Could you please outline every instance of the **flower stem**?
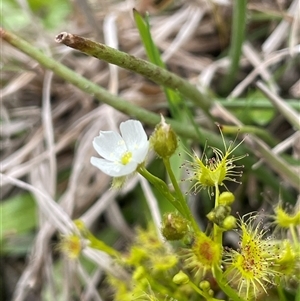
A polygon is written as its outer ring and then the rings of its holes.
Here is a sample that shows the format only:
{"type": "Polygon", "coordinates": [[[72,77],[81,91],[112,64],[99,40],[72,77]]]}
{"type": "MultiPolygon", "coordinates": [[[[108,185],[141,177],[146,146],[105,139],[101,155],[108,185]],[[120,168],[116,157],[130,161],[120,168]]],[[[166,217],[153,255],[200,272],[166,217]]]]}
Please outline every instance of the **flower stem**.
{"type": "Polygon", "coordinates": [[[75,220],[74,222],[76,225],[82,236],[89,241],[89,247],[100,250],[108,254],[109,255],[119,258],[121,257],[121,255],[118,251],[113,248],[112,248],[106,244],[102,241],[96,238],[89,230],[81,220],[75,220]]]}
{"type": "Polygon", "coordinates": [[[245,300],[237,295],[236,291],[231,288],[224,280],[222,271],[218,265],[215,265],[213,269],[213,273],[216,280],[219,286],[225,294],[229,297],[234,301],[245,301],[245,300]]]}
{"type": "MultiPolygon", "coordinates": [[[[285,296],[284,291],[282,287],[282,285],[278,285],[277,288],[278,295],[280,296],[279,300],[282,301],[287,301],[286,297],[285,296]]],[[[297,300],[296,298],[295,300],[297,300]]]]}
{"type": "Polygon", "coordinates": [[[295,227],[294,225],[290,225],[289,228],[289,229],[291,233],[292,238],[294,243],[297,244],[298,242],[298,235],[296,233],[295,227]]]}
{"type": "MultiPolygon", "coordinates": [[[[223,245],[222,239],[223,237],[223,230],[215,223],[214,222],[213,229],[213,237],[214,241],[222,247],[223,245]]],[[[219,197],[220,193],[219,191],[219,187],[216,183],[215,188],[215,208],[218,207],[219,203],[219,197]]]]}
{"type": "Polygon", "coordinates": [[[192,215],[190,210],[183,195],[179,186],[176,179],[172,169],[171,166],[169,158],[164,158],[163,161],[170,178],[171,181],[173,185],[176,195],[184,213],[184,217],[189,220],[191,224],[194,231],[197,232],[199,231],[199,228],[193,216],[192,215]]]}
{"type": "Polygon", "coordinates": [[[225,301],[223,300],[214,298],[208,294],[209,293],[203,291],[194,284],[193,282],[189,281],[189,285],[191,286],[193,290],[197,292],[198,294],[202,296],[208,301],[225,301]]]}
{"type": "Polygon", "coordinates": [[[144,166],[140,166],[137,170],[138,172],[152,184],[153,184],[158,191],[178,210],[183,216],[185,216],[185,212],[183,210],[181,206],[181,204],[170,192],[166,183],[159,178],[150,173],[144,166]]]}

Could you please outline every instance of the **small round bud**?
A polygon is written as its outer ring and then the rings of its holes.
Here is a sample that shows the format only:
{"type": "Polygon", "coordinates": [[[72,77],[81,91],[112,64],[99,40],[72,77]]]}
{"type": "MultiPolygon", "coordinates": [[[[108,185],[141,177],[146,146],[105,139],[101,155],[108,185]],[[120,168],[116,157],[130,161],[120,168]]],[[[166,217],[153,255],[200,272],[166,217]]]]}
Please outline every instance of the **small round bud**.
{"type": "Polygon", "coordinates": [[[200,288],[204,291],[208,291],[210,288],[210,283],[206,280],[202,281],[201,281],[199,285],[200,288]]]}
{"type": "Polygon", "coordinates": [[[229,206],[219,205],[210,212],[207,214],[207,218],[214,223],[220,226],[223,222],[226,217],[230,214],[231,209],[229,206]]]}
{"type": "Polygon", "coordinates": [[[189,278],[184,272],[180,271],[180,272],[176,274],[173,278],[173,281],[174,283],[179,285],[186,284],[189,282],[189,278]]]}
{"type": "Polygon", "coordinates": [[[222,224],[222,228],[223,228],[227,230],[231,230],[235,228],[236,228],[236,218],[234,216],[230,215],[228,216],[227,216],[224,220],[222,224]]]}
{"type": "Polygon", "coordinates": [[[211,222],[214,222],[216,218],[216,215],[214,211],[210,211],[206,216],[211,222]]]}
{"type": "Polygon", "coordinates": [[[183,238],[188,231],[188,223],[186,219],[180,215],[172,212],[173,213],[168,213],[164,214],[162,222],[162,226],[161,230],[162,234],[166,239],[171,241],[174,240],[178,240],[183,238]]]}
{"type": "Polygon", "coordinates": [[[177,137],[175,133],[169,124],[166,123],[162,115],[161,117],[161,122],[156,126],[154,131],[150,139],[150,142],[154,150],[159,157],[164,158],[168,158],[172,156],[176,150],[178,145],[178,142],[177,137]]]}
{"type": "Polygon", "coordinates": [[[194,242],[195,238],[194,234],[191,232],[186,232],[188,233],[184,236],[182,241],[186,246],[191,247],[194,242]]]}
{"type": "Polygon", "coordinates": [[[219,221],[223,220],[230,214],[231,208],[228,206],[220,205],[215,208],[215,218],[219,221]]]}
{"type": "Polygon", "coordinates": [[[230,205],[234,202],[235,198],[234,194],[228,191],[224,191],[226,192],[222,192],[219,197],[219,204],[226,205],[230,205]]]}

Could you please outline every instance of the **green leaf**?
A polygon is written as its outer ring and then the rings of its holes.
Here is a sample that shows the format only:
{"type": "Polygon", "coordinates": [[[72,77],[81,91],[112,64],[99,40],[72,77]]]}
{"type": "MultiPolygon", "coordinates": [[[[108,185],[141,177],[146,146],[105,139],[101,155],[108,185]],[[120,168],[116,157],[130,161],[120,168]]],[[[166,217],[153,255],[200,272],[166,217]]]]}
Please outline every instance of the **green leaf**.
{"type": "Polygon", "coordinates": [[[36,215],[36,206],[34,201],[31,195],[27,193],[23,193],[16,196],[10,199],[5,200],[0,204],[1,222],[2,230],[0,236],[0,242],[6,239],[10,239],[13,237],[27,233],[36,227],[37,222],[36,215]]]}
{"type": "Polygon", "coordinates": [[[248,97],[248,108],[246,109],[252,122],[258,125],[263,126],[267,125],[273,118],[275,114],[274,108],[266,109],[261,108],[255,109],[253,108],[252,104],[257,100],[261,100],[266,99],[261,91],[254,90],[248,97]]]}
{"type": "Polygon", "coordinates": [[[38,0],[29,0],[28,3],[30,8],[37,19],[32,21],[29,14],[25,13],[16,0],[2,0],[1,3],[1,15],[3,22],[4,27],[17,31],[21,30],[26,27],[32,25],[32,22],[40,21],[46,29],[52,29],[54,30],[60,27],[66,20],[71,11],[71,6],[69,0],[54,0],[50,1],[38,0]]]}
{"type": "Polygon", "coordinates": [[[149,17],[147,14],[145,19],[142,17],[138,11],[134,9],[133,11],[134,17],[138,31],[139,31],[140,37],[145,48],[145,50],[150,62],[154,63],[156,65],[165,69],[165,65],[160,56],[159,50],[158,49],[154,43],[151,35],[149,21],[149,17]]]}
{"type": "Polygon", "coordinates": [[[56,29],[64,23],[71,10],[71,7],[69,1],[65,0],[54,0],[50,1],[38,0],[28,0],[29,4],[31,8],[38,17],[40,17],[41,21],[42,21],[44,26],[49,29],[56,29]]]}
{"type": "MultiPolygon", "coordinates": [[[[140,15],[138,11],[134,9],[133,11],[136,24],[138,30],[147,55],[150,62],[162,68],[166,69],[165,65],[161,58],[159,50],[155,44],[152,38],[150,28],[149,17],[150,16],[146,15],[145,19],[140,15]]],[[[181,120],[182,112],[178,105],[180,104],[181,98],[179,94],[171,89],[167,88],[163,88],[165,94],[168,101],[169,106],[172,116],[177,120],[181,120]]]]}
{"type": "Polygon", "coordinates": [[[14,30],[14,31],[18,31],[27,26],[30,24],[30,19],[28,15],[24,14],[24,13],[20,7],[15,1],[9,0],[3,0],[1,3],[1,8],[0,12],[1,16],[1,19],[3,23],[3,27],[14,30]]]}

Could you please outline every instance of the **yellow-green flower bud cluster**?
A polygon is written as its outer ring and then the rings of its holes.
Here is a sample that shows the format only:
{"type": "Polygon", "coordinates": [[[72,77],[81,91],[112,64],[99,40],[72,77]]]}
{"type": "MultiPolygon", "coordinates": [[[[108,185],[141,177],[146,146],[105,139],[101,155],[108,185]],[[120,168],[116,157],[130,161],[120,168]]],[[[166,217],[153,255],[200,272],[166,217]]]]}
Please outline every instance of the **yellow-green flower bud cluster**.
{"type": "Polygon", "coordinates": [[[231,207],[224,205],[219,205],[210,212],[207,214],[207,218],[212,222],[219,226],[220,227],[226,230],[230,230],[236,227],[236,219],[234,216],[230,215],[231,211],[231,207]]]}

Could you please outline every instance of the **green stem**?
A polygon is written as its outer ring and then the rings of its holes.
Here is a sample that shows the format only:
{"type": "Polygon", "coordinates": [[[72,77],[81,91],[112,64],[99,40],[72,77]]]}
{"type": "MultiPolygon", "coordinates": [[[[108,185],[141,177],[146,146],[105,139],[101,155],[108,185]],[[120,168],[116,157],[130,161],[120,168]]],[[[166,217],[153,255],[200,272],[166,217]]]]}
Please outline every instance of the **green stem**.
{"type": "Polygon", "coordinates": [[[90,242],[89,247],[100,250],[112,256],[114,256],[118,258],[121,258],[121,254],[116,250],[113,248],[112,248],[106,244],[102,241],[96,238],[89,230],[81,220],[75,220],[74,222],[76,225],[82,236],[90,242]]]}
{"type": "MultiPolygon", "coordinates": [[[[93,96],[100,101],[129,116],[132,116],[146,123],[151,126],[155,126],[159,123],[161,119],[160,115],[139,107],[118,96],[112,94],[103,88],[95,84],[52,58],[47,56],[37,49],[31,44],[10,32],[0,28],[0,37],[7,42],[40,63],[45,68],[53,71],[58,76],[77,87],[81,90],[93,96]]],[[[193,127],[189,126],[182,127],[182,123],[171,119],[165,119],[172,127],[178,135],[188,138],[199,139],[193,127]]],[[[202,129],[202,138],[204,142],[207,136],[211,136],[211,143],[215,144],[219,142],[219,137],[204,129],[202,129]]]]}
{"type": "MultiPolygon", "coordinates": [[[[223,231],[215,222],[213,225],[213,236],[214,242],[215,242],[220,246],[222,247],[223,245],[223,240],[222,242],[223,236],[223,231]]],[[[215,188],[215,208],[218,207],[220,191],[219,192],[219,187],[216,183],[215,188]]]]}
{"type": "Polygon", "coordinates": [[[214,276],[219,286],[225,294],[229,297],[234,301],[245,301],[244,299],[238,296],[236,291],[231,288],[227,283],[224,283],[223,273],[222,272],[219,266],[214,266],[213,271],[214,276]]]}
{"type": "Polygon", "coordinates": [[[289,228],[289,229],[291,233],[292,238],[295,245],[297,244],[299,239],[298,240],[298,236],[296,232],[295,227],[294,225],[290,225],[289,228]]]}
{"type": "Polygon", "coordinates": [[[64,32],[56,36],[56,42],[64,44],[69,47],[73,48],[89,55],[134,72],[142,75],[156,83],[165,87],[168,87],[176,91],[178,91],[183,95],[190,99],[194,104],[198,106],[209,116],[211,116],[209,110],[213,102],[200,92],[196,87],[180,77],[152,63],[117,50],[103,44],[75,35],[64,32]]]}
{"type": "Polygon", "coordinates": [[[277,286],[277,290],[279,298],[280,301],[287,301],[286,297],[284,293],[284,291],[281,284],[277,286]]]}
{"type": "MultiPolygon", "coordinates": [[[[136,280],[136,285],[141,287],[142,288],[143,288],[144,282],[144,280],[147,280],[147,287],[148,285],[150,289],[151,287],[151,291],[158,292],[162,294],[163,294],[166,292],[166,288],[163,282],[160,282],[155,279],[154,274],[150,272],[144,266],[143,269],[142,276],[140,279],[136,280]]],[[[169,289],[173,289],[173,293],[175,291],[176,287],[176,285],[172,282],[169,283],[169,289]]],[[[143,266],[139,265],[138,264],[137,268],[141,268],[143,266]]],[[[171,295],[170,298],[172,301],[171,295]]]]}
{"type": "MultiPolygon", "coordinates": [[[[237,110],[235,109],[244,110],[250,110],[254,109],[269,110],[274,111],[274,105],[266,98],[256,98],[252,100],[251,98],[251,100],[244,98],[237,98],[233,100],[235,101],[228,101],[228,99],[217,99],[215,98],[214,100],[219,103],[223,106],[228,109],[237,110]]],[[[285,99],[286,104],[292,108],[299,112],[300,110],[300,103],[298,100],[292,99],[285,99]]]]}
{"type": "Polygon", "coordinates": [[[240,126],[222,125],[222,132],[225,134],[236,134],[237,132],[249,134],[253,134],[259,137],[265,141],[266,143],[272,147],[277,146],[275,145],[279,143],[265,130],[254,126],[246,126],[244,125],[240,126]]]}
{"type": "Polygon", "coordinates": [[[203,291],[197,286],[193,283],[194,282],[189,281],[189,285],[191,286],[193,290],[203,297],[208,301],[225,301],[223,300],[214,298],[208,294],[209,293],[203,291]]]}
{"type": "Polygon", "coordinates": [[[138,172],[152,184],[153,184],[158,191],[178,210],[183,216],[185,216],[185,212],[183,210],[181,206],[181,204],[170,192],[166,183],[159,178],[150,173],[144,166],[140,166],[137,170],[138,172]]]}
{"type": "Polygon", "coordinates": [[[170,160],[168,159],[163,159],[164,164],[169,175],[170,179],[172,183],[177,197],[182,209],[184,213],[184,217],[191,222],[192,227],[195,232],[199,232],[199,228],[190,210],[182,193],[175,176],[171,167],[170,160]]]}

